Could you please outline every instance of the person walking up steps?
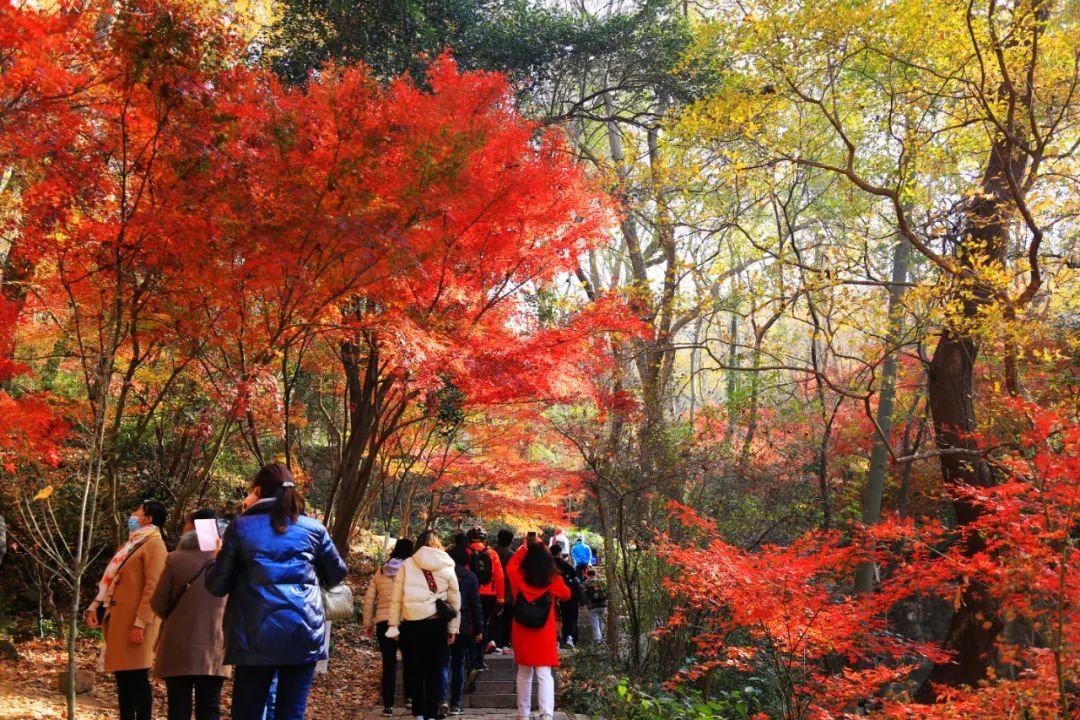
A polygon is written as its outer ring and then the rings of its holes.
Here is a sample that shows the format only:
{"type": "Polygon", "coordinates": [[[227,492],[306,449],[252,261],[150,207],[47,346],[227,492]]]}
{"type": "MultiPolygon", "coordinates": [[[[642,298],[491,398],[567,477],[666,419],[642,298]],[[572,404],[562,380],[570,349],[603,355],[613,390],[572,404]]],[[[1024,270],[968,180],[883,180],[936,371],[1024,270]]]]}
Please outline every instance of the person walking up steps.
{"type": "Polygon", "coordinates": [[[603,628],[607,605],[607,592],[605,583],[600,578],[595,568],[590,567],[587,571],[585,585],[585,601],[589,611],[593,643],[599,643],[603,642],[603,628]]]}
{"type": "Polygon", "coordinates": [[[469,553],[466,547],[456,545],[449,552],[455,563],[455,571],[458,581],[461,600],[461,615],[458,638],[451,647],[450,684],[449,700],[451,705],[449,715],[463,715],[463,696],[467,666],[473,655],[471,651],[475,644],[482,640],[482,627],[483,619],[478,580],[468,566],[469,553]]]}
{"type": "Polygon", "coordinates": [[[213,510],[203,509],[190,514],[185,521],[182,535],[176,549],[168,557],[151,601],[151,607],[163,622],[153,670],[154,677],[165,679],[168,705],[168,720],[191,720],[193,709],[195,720],[220,720],[220,698],[224,680],[231,675],[231,668],[224,665],[224,636],[222,626],[226,600],[210,594],[205,585],[205,573],[213,559],[213,551],[200,551],[194,520],[217,520],[213,510]]]}
{"type": "Polygon", "coordinates": [[[343,581],[348,571],[322,523],[304,515],[304,501],[295,488],[292,474],[283,464],[271,463],[259,470],[244,504],[248,508],[227,527],[216,562],[206,573],[206,588],[217,597],[229,596],[225,609],[226,663],[235,666],[232,700],[232,720],[260,720],[263,716],[271,683],[276,674],[278,682],[273,720],[303,720],[316,663],[327,656],[325,646],[326,621],[319,581],[329,588],[343,581]]]}
{"type": "MultiPolygon", "coordinates": [[[[363,620],[368,636],[374,635],[377,639],[382,659],[381,690],[384,715],[393,716],[397,662],[398,643],[385,637],[389,626],[390,613],[395,579],[404,561],[412,555],[414,546],[411,539],[397,539],[389,559],[374,576],[365,594],[363,620]]],[[[404,686],[409,689],[411,679],[406,675],[404,686]]]]}
{"type": "Polygon", "coordinates": [[[570,551],[570,555],[572,562],[580,577],[584,578],[586,574],[586,570],[596,564],[594,556],[591,548],[586,544],[584,535],[579,534],[573,546],[570,551]]]}
{"type": "Polygon", "coordinates": [[[510,560],[508,570],[515,606],[512,634],[512,645],[518,669],[516,686],[518,711],[518,720],[528,720],[530,716],[533,679],[537,680],[540,720],[552,720],[554,712],[554,685],[553,668],[559,665],[555,623],[555,601],[570,599],[571,592],[555,567],[554,560],[549,550],[530,533],[526,541],[510,560]]]}
{"type": "Polygon", "coordinates": [[[574,648],[578,637],[578,620],[581,601],[583,597],[583,586],[575,568],[564,559],[561,544],[556,543],[550,547],[555,566],[571,593],[571,598],[559,602],[559,609],[562,622],[562,635],[561,640],[570,648],[574,648]]]}
{"type": "Polygon", "coordinates": [[[415,551],[396,574],[386,638],[397,639],[401,643],[407,674],[412,676],[413,714],[418,720],[437,720],[441,698],[442,672],[449,659],[450,648],[455,642],[459,631],[461,602],[457,577],[454,571],[454,562],[446,552],[435,533],[429,529],[418,538],[415,551]]]}
{"type": "Polygon", "coordinates": [[[514,532],[509,529],[503,529],[498,532],[495,550],[503,567],[505,579],[504,584],[504,604],[502,612],[497,614],[493,634],[493,639],[497,650],[508,655],[511,651],[511,644],[510,639],[513,609],[513,596],[510,590],[508,575],[505,570],[513,553],[514,532]]]}
{"type": "Polygon", "coordinates": [[[505,600],[505,579],[503,566],[496,551],[487,546],[487,532],[479,526],[471,529],[468,533],[470,556],[470,568],[477,577],[480,587],[480,593],[484,616],[483,631],[483,640],[478,649],[477,656],[479,661],[476,665],[481,669],[485,668],[484,654],[495,650],[495,644],[491,637],[496,615],[502,610],[505,600]]]}

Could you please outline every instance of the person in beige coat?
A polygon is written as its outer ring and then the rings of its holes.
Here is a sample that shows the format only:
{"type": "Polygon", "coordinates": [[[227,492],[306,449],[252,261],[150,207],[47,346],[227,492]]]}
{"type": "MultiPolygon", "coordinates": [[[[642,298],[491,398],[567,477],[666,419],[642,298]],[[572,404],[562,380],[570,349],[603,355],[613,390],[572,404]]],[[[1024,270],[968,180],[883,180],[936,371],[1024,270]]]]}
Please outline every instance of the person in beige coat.
{"type": "Polygon", "coordinates": [[[415,553],[403,564],[396,576],[391,601],[389,624],[386,637],[400,640],[407,675],[412,677],[413,716],[427,720],[434,720],[439,713],[443,669],[449,662],[449,651],[457,636],[460,620],[460,594],[454,563],[433,531],[424,531],[417,540],[415,553]],[[438,599],[446,603],[454,610],[454,617],[448,620],[438,617],[438,599]]]}
{"type": "Polygon", "coordinates": [[[167,553],[162,531],[166,518],[166,511],[162,503],[146,500],[128,519],[129,537],[112,558],[99,584],[98,592],[86,613],[86,623],[92,627],[102,627],[105,642],[99,664],[100,670],[115,673],[121,720],[151,720],[153,698],[149,675],[160,624],[150,605],[150,601],[165,564],[167,553]]]}
{"type": "MultiPolygon", "coordinates": [[[[386,637],[389,623],[395,579],[404,561],[413,554],[413,542],[408,539],[398,539],[392,551],[389,560],[375,574],[365,594],[363,620],[368,636],[376,635],[382,658],[381,690],[383,705],[383,714],[392,716],[395,690],[398,645],[395,641],[386,637]]],[[[407,673],[403,679],[407,697],[412,697],[411,688],[412,679],[407,673]]]]}
{"type": "Polygon", "coordinates": [[[153,669],[154,676],[166,680],[169,720],[191,720],[194,694],[194,720],[220,720],[220,698],[224,679],[231,675],[231,669],[223,664],[225,648],[223,621],[226,598],[211,595],[205,585],[205,573],[213,559],[215,552],[200,550],[194,524],[197,519],[217,520],[213,510],[202,509],[188,516],[177,548],[169,555],[151,602],[152,610],[164,620],[153,669]]]}

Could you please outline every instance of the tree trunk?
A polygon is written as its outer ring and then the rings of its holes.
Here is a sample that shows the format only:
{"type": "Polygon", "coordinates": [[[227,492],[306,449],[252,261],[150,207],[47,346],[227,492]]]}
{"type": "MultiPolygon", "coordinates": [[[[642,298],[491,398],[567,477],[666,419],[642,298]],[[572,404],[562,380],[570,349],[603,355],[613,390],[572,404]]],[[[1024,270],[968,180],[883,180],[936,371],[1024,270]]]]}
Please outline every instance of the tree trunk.
{"type": "MultiPolygon", "coordinates": [[[[995,482],[989,465],[975,453],[978,444],[972,434],[978,429],[973,401],[975,361],[980,347],[968,328],[982,322],[982,310],[993,300],[993,290],[978,278],[983,268],[993,271],[1004,267],[1009,238],[1009,224],[1017,205],[1010,186],[1021,187],[1028,156],[1014,147],[1009,137],[999,132],[993,139],[978,194],[971,199],[966,212],[964,234],[954,252],[963,272],[955,292],[962,308],[960,322],[944,328],[928,370],[928,398],[938,448],[944,452],[939,459],[946,488],[967,485],[986,488],[995,482]]],[[[952,662],[936,665],[917,695],[920,700],[934,701],[933,684],[974,685],[985,678],[996,638],[1003,626],[996,603],[983,588],[973,583],[963,593],[962,602],[953,617],[944,647],[956,653],[952,662]]],[[[983,509],[966,498],[952,501],[958,526],[968,526],[982,516],[983,509]]],[[[984,540],[976,533],[967,533],[962,550],[968,557],[984,548],[984,540]]],[[[1033,0],[1036,22],[1032,35],[1041,33],[1049,3],[1033,0]]],[[[1023,116],[1031,99],[1031,88],[1025,88],[1021,96],[1011,98],[1023,116]]],[[[1001,90],[1003,100],[1011,101],[1006,87],[1001,90]]]]}
{"type": "Polygon", "coordinates": [[[361,471],[370,464],[367,457],[371,450],[372,440],[379,418],[381,400],[389,383],[379,375],[379,346],[373,332],[365,331],[362,335],[366,348],[362,349],[356,342],[344,341],[341,346],[342,366],[346,377],[349,418],[350,422],[343,452],[343,457],[334,480],[333,515],[330,528],[331,536],[339,552],[344,556],[349,552],[349,538],[355,519],[355,514],[364,495],[367,477],[361,471]]]}
{"type": "MultiPolygon", "coordinates": [[[[885,341],[885,355],[882,367],[876,421],[880,434],[875,434],[870,457],[870,470],[862,498],[862,524],[868,527],[877,524],[880,520],[882,500],[889,455],[887,442],[892,430],[898,364],[897,355],[903,332],[903,309],[901,305],[910,257],[910,243],[898,233],[893,252],[891,280],[888,303],[888,326],[885,341]]],[[[875,562],[866,562],[856,571],[855,588],[856,593],[868,594],[872,591],[876,568],[875,562]]]]}
{"type": "Polygon", "coordinates": [[[733,308],[729,320],[728,357],[728,368],[725,372],[725,402],[727,414],[727,422],[725,430],[724,443],[725,447],[731,448],[734,441],[736,425],[736,416],[738,404],[736,396],[738,388],[738,321],[737,314],[733,308]]]}

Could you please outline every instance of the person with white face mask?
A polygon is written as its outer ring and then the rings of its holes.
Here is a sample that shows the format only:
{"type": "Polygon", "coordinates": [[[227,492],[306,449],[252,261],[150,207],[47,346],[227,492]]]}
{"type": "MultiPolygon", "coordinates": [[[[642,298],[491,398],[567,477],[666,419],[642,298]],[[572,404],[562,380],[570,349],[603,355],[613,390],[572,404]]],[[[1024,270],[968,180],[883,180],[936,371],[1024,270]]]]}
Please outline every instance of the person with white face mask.
{"type": "Polygon", "coordinates": [[[115,673],[121,720],[151,720],[153,696],[149,678],[160,621],[151,606],[151,599],[166,562],[167,552],[162,529],[166,520],[166,508],[159,502],[148,500],[141,504],[128,519],[128,538],[111,559],[99,583],[97,595],[86,612],[86,623],[93,628],[101,627],[105,641],[99,661],[99,670],[115,673]]]}

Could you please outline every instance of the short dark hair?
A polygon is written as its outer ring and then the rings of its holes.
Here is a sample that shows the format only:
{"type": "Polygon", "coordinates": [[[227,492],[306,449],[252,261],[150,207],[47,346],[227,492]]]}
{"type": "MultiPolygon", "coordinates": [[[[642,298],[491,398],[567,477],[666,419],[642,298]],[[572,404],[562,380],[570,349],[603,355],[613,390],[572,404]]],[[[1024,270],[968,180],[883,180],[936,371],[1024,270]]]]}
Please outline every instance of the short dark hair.
{"type": "Polygon", "coordinates": [[[390,556],[393,559],[401,559],[403,560],[411,557],[414,551],[414,545],[412,540],[407,538],[399,538],[396,542],[390,556]]]}
{"type": "Polygon", "coordinates": [[[514,542],[514,532],[509,529],[500,529],[497,535],[497,546],[508,547],[514,542]]]}
{"type": "Polygon", "coordinates": [[[591,567],[587,569],[586,573],[588,577],[594,577],[598,574],[597,573],[595,569],[591,567]]]}
{"type": "Polygon", "coordinates": [[[192,522],[201,519],[217,519],[217,514],[212,508],[201,508],[194,511],[189,514],[187,519],[192,522]]]}
{"type": "Polygon", "coordinates": [[[561,542],[554,542],[551,546],[550,551],[553,556],[558,557],[562,555],[564,549],[561,542]]]}
{"type": "Polygon", "coordinates": [[[457,565],[467,565],[469,561],[469,549],[465,546],[456,544],[447,552],[457,565]]]}

